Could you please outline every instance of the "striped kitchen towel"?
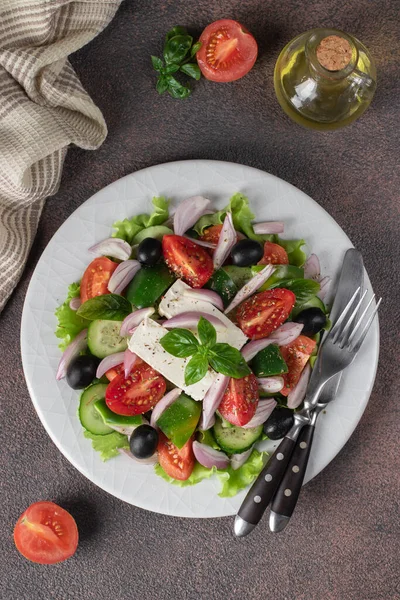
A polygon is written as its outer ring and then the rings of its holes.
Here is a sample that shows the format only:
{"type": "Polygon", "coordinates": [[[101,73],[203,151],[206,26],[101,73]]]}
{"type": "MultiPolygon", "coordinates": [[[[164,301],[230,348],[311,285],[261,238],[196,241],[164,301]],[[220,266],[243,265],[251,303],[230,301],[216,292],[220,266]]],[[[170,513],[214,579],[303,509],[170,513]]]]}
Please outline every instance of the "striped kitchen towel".
{"type": "Polygon", "coordinates": [[[20,278],[35,234],[46,197],[55,193],[59,186],[63,163],[69,143],[87,149],[97,149],[106,138],[107,128],[102,115],[83,88],[67,57],[94,38],[110,22],[122,0],[0,0],[0,265],[0,312],[20,278]]]}

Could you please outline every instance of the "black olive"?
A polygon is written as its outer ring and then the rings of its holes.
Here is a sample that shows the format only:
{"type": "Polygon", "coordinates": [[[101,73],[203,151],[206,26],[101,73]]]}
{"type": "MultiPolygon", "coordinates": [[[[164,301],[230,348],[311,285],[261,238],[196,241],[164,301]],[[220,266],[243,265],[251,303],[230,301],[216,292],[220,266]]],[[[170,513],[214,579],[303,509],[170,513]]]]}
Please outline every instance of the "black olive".
{"type": "Polygon", "coordinates": [[[90,355],[81,355],[72,360],[67,369],[66,379],[69,386],[74,389],[82,389],[91,384],[96,375],[96,371],[100,361],[97,357],[90,355]]]}
{"type": "Polygon", "coordinates": [[[276,407],[273,411],[267,420],[264,424],[264,431],[268,438],[272,440],[278,440],[285,436],[291,428],[294,422],[293,411],[287,408],[283,407],[276,407]]]}
{"type": "Polygon", "coordinates": [[[236,243],[232,248],[231,253],[232,263],[236,266],[244,267],[246,266],[255,265],[262,259],[263,255],[263,247],[256,241],[249,239],[243,239],[236,243]]]}
{"type": "Polygon", "coordinates": [[[158,431],[149,425],[143,424],[136,428],[133,432],[130,438],[130,450],[135,457],[139,459],[146,459],[152,456],[157,449],[158,441],[158,431]]]}
{"type": "Polygon", "coordinates": [[[137,258],[140,263],[144,266],[154,266],[160,259],[162,255],[162,246],[161,242],[157,239],[148,237],[144,239],[139,245],[137,251],[137,258]]]}
{"type": "Polygon", "coordinates": [[[311,307],[302,311],[295,317],[294,321],[298,323],[303,324],[303,329],[301,333],[305,335],[312,336],[318,333],[325,327],[327,322],[327,318],[323,311],[319,308],[315,307],[311,307]]]}

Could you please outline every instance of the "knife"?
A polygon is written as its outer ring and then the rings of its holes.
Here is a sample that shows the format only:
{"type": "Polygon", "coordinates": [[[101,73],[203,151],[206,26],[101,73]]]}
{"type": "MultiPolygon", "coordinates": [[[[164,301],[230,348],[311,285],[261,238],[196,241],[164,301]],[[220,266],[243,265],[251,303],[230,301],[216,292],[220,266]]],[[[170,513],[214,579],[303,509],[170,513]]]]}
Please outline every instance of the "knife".
{"type": "MultiPolygon", "coordinates": [[[[307,407],[295,414],[295,424],[284,438],[259,475],[246,496],[235,519],[234,531],[237,537],[242,537],[250,533],[258,523],[277,490],[288,465],[295,447],[297,438],[305,425],[311,425],[313,417],[311,415],[318,402],[318,396],[315,396],[312,404],[308,403],[307,407]]],[[[363,260],[360,252],[353,248],[346,252],[336,294],[331,312],[332,322],[336,320],[356,289],[362,285],[364,275],[363,260]]],[[[309,383],[306,399],[311,396],[319,384],[318,367],[318,357],[309,383]]],[[[340,382],[341,375],[339,374],[325,385],[326,391],[326,397],[335,395],[340,382]]],[[[282,529],[286,526],[288,519],[284,520],[285,524],[282,529]]]]}
{"type": "MultiPolygon", "coordinates": [[[[334,400],[337,394],[342,374],[338,374],[325,384],[319,396],[308,402],[305,398],[305,407],[301,412],[302,416],[309,418],[309,423],[303,426],[297,440],[283,476],[272,501],[269,525],[271,532],[280,532],[287,526],[297,503],[305,475],[311,450],[317,417],[330,401],[334,400]]],[[[331,319],[334,323],[342,312],[356,289],[360,287],[359,298],[362,293],[364,274],[363,262],[361,254],[353,248],[346,253],[334,303],[331,312],[331,319]]],[[[312,378],[318,379],[318,367],[316,363],[313,373],[312,378]]],[[[309,395],[310,385],[307,394],[309,395]]]]}

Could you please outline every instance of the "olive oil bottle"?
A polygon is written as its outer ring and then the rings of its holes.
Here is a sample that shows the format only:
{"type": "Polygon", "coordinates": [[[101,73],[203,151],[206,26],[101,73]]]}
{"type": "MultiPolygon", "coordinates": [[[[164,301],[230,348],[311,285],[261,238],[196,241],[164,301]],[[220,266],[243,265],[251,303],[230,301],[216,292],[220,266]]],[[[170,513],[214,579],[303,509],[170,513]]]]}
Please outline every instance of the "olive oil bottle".
{"type": "Polygon", "coordinates": [[[274,78],[275,91],[279,102],[284,111],[298,124],[320,130],[332,130],[347,125],[359,117],[368,107],[376,90],[376,71],[373,60],[368,50],[359,40],[341,31],[329,29],[314,29],[298,36],[285,47],[280,54],[275,67],[274,78]]]}

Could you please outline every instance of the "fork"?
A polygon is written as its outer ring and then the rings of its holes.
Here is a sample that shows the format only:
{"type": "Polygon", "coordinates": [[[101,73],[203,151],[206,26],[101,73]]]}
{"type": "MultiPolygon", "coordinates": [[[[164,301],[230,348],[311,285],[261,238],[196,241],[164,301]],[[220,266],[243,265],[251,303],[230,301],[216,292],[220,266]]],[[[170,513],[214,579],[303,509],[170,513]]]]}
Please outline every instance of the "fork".
{"type": "MultiPolygon", "coordinates": [[[[361,289],[357,288],[324,341],[321,346],[316,364],[308,387],[303,409],[294,415],[295,425],[277,448],[249,491],[236,516],[234,529],[237,536],[242,537],[251,532],[258,523],[278,488],[289,465],[298,435],[305,425],[311,425],[313,432],[316,417],[313,413],[324,385],[353,362],[367,334],[377,312],[382,299],[378,301],[370,316],[366,320],[366,315],[375,298],[374,294],[358,319],[357,315],[367,293],[366,289],[354,308],[354,303],[361,289]]],[[[307,450],[300,465],[296,462],[291,468],[291,474],[297,477],[296,485],[291,487],[280,487],[281,492],[274,502],[274,515],[288,517],[280,519],[274,518],[280,523],[273,525],[273,531],[280,531],[285,527],[295,507],[301,486],[298,482],[303,480],[308,460],[312,435],[308,442],[301,439],[301,449],[307,450]],[[293,471],[294,466],[300,468],[293,471]]]]}

